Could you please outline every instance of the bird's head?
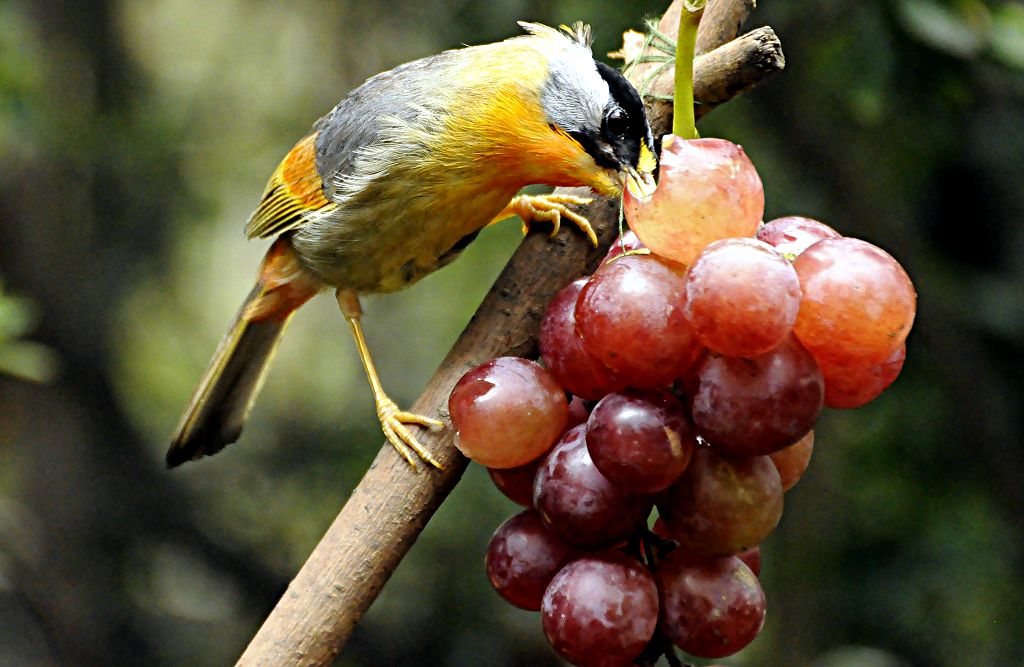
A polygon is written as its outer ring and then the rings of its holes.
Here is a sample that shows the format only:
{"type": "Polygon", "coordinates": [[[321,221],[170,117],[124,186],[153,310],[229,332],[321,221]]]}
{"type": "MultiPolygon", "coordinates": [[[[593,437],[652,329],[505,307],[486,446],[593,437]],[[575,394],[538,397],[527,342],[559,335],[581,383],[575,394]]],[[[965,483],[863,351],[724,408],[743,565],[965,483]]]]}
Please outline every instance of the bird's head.
{"type": "Polygon", "coordinates": [[[549,125],[581,148],[575,159],[576,176],[597,192],[607,195],[619,194],[623,186],[630,187],[637,196],[647,196],[654,188],[653,173],[657,165],[652,136],[640,95],[619,71],[594,59],[591,51],[590,27],[578,22],[571,28],[563,26],[561,31],[538,24],[520,23],[532,36],[545,40],[548,59],[547,73],[541,91],[541,104],[549,125]]]}

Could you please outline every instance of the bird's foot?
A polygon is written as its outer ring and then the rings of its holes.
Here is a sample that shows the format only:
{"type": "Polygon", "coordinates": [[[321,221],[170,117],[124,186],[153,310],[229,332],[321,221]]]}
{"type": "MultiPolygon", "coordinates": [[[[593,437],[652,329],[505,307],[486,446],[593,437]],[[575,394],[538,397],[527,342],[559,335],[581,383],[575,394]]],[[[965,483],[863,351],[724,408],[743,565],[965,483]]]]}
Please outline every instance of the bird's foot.
{"type": "Polygon", "coordinates": [[[545,195],[519,195],[512,200],[506,209],[511,214],[518,215],[523,221],[523,228],[524,234],[528,232],[531,224],[538,221],[549,221],[553,226],[551,237],[555,236],[560,228],[561,221],[563,217],[574,223],[589,239],[594,246],[598,245],[597,236],[587,218],[571,210],[568,205],[579,206],[591,203],[593,199],[574,195],[549,194],[545,195]]]}
{"type": "Polygon", "coordinates": [[[432,418],[400,410],[394,402],[385,395],[377,397],[377,414],[384,433],[389,442],[414,470],[418,468],[417,462],[412,453],[413,451],[419,458],[440,470],[445,469],[418,440],[406,425],[411,424],[417,424],[435,430],[445,427],[443,422],[432,418]]]}

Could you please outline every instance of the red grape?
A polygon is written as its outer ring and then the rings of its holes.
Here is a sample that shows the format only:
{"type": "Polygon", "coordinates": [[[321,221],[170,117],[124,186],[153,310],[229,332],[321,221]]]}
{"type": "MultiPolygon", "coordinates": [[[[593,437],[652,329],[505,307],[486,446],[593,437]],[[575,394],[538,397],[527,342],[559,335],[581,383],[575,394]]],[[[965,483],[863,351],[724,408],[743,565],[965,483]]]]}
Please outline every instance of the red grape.
{"type": "Polygon", "coordinates": [[[660,388],[668,385],[693,363],[699,348],[683,316],[684,297],[684,272],[681,266],[653,256],[627,256],[600,267],[583,288],[576,306],[576,326],[590,355],[606,367],[626,386],[645,388],[660,388]]]}
{"type": "Polygon", "coordinates": [[[792,329],[800,304],[800,285],[796,273],[790,263],[766,243],[750,238],[731,238],[714,242],[706,248],[690,269],[686,283],[686,297],[685,316],[700,343],[721,354],[732,356],[749,357],[764,353],[778,345],[792,329]]]}
{"type": "Polygon", "coordinates": [[[913,323],[916,309],[916,296],[913,285],[901,265],[886,252],[862,240],[844,237],[822,240],[812,245],[797,258],[793,265],[799,277],[803,296],[794,331],[803,344],[817,359],[835,364],[883,362],[903,343],[913,323]]]}
{"type": "Polygon", "coordinates": [[[587,281],[585,277],[569,284],[558,293],[548,305],[541,323],[539,346],[544,364],[561,386],[574,395],[590,400],[595,400],[623,386],[615,380],[604,366],[589,356],[576,329],[575,310],[579,295],[587,281]]]}
{"type": "Polygon", "coordinates": [[[544,633],[557,653],[574,664],[590,667],[623,667],[639,656],[653,636],[658,620],[658,590],[651,575],[645,567],[635,560],[619,552],[605,552],[570,562],[556,574],[544,594],[541,612],[544,633]]]}
{"type": "Polygon", "coordinates": [[[647,247],[657,254],[683,264],[690,264],[710,242],[724,238],[754,235],[763,215],[764,195],[762,183],[753,165],[741,147],[722,139],[684,140],[667,135],[663,140],[658,187],[650,197],[639,200],[628,191],[624,194],[625,215],[630,227],[647,247]]]}
{"type": "Polygon", "coordinates": [[[643,390],[627,390],[605,396],[594,408],[587,423],[586,438],[589,453],[596,467],[608,480],[620,488],[637,493],[654,493],[665,488],[678,478],[688,464],[696,443],[692,428],[685,414],[684,406],[671,394],[665,391],[643,390]]]}
{"type": "Polygon", "coordinates": [[[854,408],[862,406],[874,399],[893,383],[901,371],[905,360],[906,348],[904,343],[899,346],[886,360],[880,363],[834,363],[827,361],[820,362],[825,384],[825,405],[834,408],[854,408]]]}
{"type": "Polygon", "coordinates": [[[660,515],[655,520],[651,529],[651,530],[655,535],[664,539],[671,539],[666,526],[664,520],[660,515]]]}
{"type": "MultiPolygon", "coordinates": [[[[528,508],[533,507],[533,488],[535,475],[544,455],[521,466],[506,469],[488,468],[488,473],[495,486],[507,497],[514,502],[528,508]]],[[[575,396],[569,401],[568,412],[569,416],[566,426],[566,430],[581,424],[585,424],[590,414],[583,400],[575,396]]]]}
{"type": "Polygon", "coordinates": [[[740,552],[735,556],[738,558],[751,569],[754,575],[759,577],[761,570],[761,555],[759,546],[754,546],[740,552]]]}
{"type": "Polygon", "coordinates": [[[701,447],[696,450],[687,469],[679,479],[657,498],[658,512],[664,520],[669,532],[685,549],[701,554],[712,556],[733,554],[760,543],[777,525],[783,510],[783,492],[779,474],[769,457],[759,456],[740,459],[731,459],[716,455],[711,448],[701,447]]]}
{"type": "Polygon", "coordinates": [[[485,466],[496,468],[511,468],[528,463],[547,451],[563,432],[568,418],[568,410],[565,392],[544,368],[533,362],[515,357],[501,357],[481,364],[464,375],[455,386],[449,399],[449,411],[456,434],[456,445],[464,455],[485,466]]]}
{"type": "Polygon", "coordinates": [[[589,410],[584,400],[577,396],[573,396],[568,404],[569,415],[566,427],[566,430],[586,422],[589,417],[589,410]]]}
{"type": "Polygon", "coordinates": [[[632,230],[627,229],[614,241],[610,247],[608,252],[602,261],[602,265],[607,263],[623,254],[646,248],[636,235],[632,230]]]}
{"type": "Polygon", "coordinates": [[[661,610],[660,627],[674,644],[691,655],[706,658],[716,658],[732,655],[750,643],[763,627],[766,609],[766,600],[758,579],[746,564],[736,557],[709,559],[696,557],[677,549],[661,562],[656,576],[660,593],[661,610]]]}
{"type": "Polygon", "coordinates": [[[783,344],[764,354],[749,359],[709,356],[705,358],[697,372],[698,385],[691,401],[692,417],[698,433],[718,452],[731,456],[751,456],[767,454],[793,443],[812,428],[822,408],[824,392],[822,375],[813,358],[791,335],[783,344]]]}
{"type": "Polygon", "coordinates": [[[543,456],[526,464],[512,468],[487,468],[489,476],[496,487],[507,497],[514,502],[525,507],[532,507],[532,499],[534,478],[543,456]]]}
{"type": "Polygon", "coordinates": [[[814,445],[814,432],[810,431],[795,443],[777,451],[769,455],[778,470],[784,492],[792,488],[803,475],[809,464],[814,445]]]}
{"type": "Polygon", "coordinates": [[[816,220],[800,216],[788,216],[775,219],[762,226],[757,233],[757,238],[772,246],[781,254],[791,258],[798,256],[808,247],[817,241],[827,238],[839,238],[840,234],[830,227],[816,220]]]}
{"type": "Polygon", "coordinates": [[[584,546],[598,546],[623,540],[644,523],[652,505],[648,497],[624,492],[607,480],[595,466],[587,450],[584,425],[571,429],[544,459],[535,477],[534,504],[547,525],[564,540],[584,546]]]}
{"type": "Polygon", "coordinates": [[[558,571],[578,554],[578,549],[569,545],[551,533],[543,524],[538,513],[529,509],[512,517],[500,525],[491,538],[486,555],[485,564],[490,582],[500,595],[515,606],[532,611],[540,610],[545,589],[558,571]]]}

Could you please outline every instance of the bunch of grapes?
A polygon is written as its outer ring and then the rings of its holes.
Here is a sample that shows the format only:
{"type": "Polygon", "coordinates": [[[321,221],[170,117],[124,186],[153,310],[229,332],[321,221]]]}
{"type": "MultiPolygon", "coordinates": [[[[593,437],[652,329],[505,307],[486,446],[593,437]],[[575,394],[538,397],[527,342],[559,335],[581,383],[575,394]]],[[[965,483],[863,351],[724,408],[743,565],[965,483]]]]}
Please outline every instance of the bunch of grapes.
{"type": "Polygon", "coordinates": [[[899,374],[916,306],[915,290],[901,266],[883,250],[806,217],[787,217],[762,224],[764,197],[760,178],[741,148],[721,139],[665,139],[657,191],[645,200],[625,194],[624,208],[629,227],[594,274],[567,285],[549,304],[540,327],[541,364],[519,358],[494,359],[468,372],[455,387],[448,402],[460,450],[487,467],[497,488],[526,509],[504,522],[493,535],[486,557],[487,573],[496,590],[513,605],[541,612],[543,631],[558,654],[577,665],[651,664],[664,654],[677,664],[672,645],[694,656],[713,659],[733,654],[753,640],[763,625],[766,607],[758,546],[781,520],[784,494],[805,472],[814,446],[813,427],[823,407],[853,408],[876,398],[899,374]]]}

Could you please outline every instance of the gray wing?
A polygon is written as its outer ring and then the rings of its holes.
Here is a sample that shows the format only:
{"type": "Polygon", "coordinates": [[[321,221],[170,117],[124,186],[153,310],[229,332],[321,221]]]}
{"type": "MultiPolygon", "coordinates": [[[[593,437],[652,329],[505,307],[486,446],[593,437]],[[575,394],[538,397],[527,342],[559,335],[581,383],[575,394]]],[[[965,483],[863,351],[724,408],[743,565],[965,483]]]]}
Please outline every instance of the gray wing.
{"type": "Polygon", "coordinates": [[[415,127],[423,127],[426,117],[436,118],[436,109],[427,109],[422,104],[436,98],[430,92],[442,84],[441,80],[455,51],[448,51],[408,63],[372,77],[350,93],[330,112],[321,118],[314,126],[316,133],[316,168],[323,181],[324,192],[328,199],[335,200],[340,178],[354,173],[358,161],[367,151],[380,143],[382,133],[397,121],[415,127]]]}

